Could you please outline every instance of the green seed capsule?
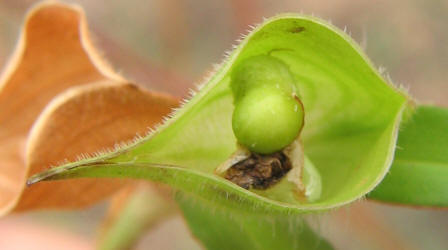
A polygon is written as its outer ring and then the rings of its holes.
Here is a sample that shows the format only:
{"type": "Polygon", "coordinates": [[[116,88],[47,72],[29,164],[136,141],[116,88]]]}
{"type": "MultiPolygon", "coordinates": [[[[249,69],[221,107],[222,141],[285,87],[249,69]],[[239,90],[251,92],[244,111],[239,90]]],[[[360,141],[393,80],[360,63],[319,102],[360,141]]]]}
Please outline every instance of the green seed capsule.
{"type": "Polygon", "coordinates": [[[300,102],[294,98],[295,92],[295,87],[293,78],[288,68],[282,61],[270,56],[257,56],[244,60],[233,72],[231,86],[235,100],[235,108],[232,121],[232,127],[235,135],[239,143],[245,146],[253,152],[263,154],[269,154],[280,150],[289,145],[293,140],[297,138],[303,125],[303,119],[304,115],[303,108],[300,102]]]}

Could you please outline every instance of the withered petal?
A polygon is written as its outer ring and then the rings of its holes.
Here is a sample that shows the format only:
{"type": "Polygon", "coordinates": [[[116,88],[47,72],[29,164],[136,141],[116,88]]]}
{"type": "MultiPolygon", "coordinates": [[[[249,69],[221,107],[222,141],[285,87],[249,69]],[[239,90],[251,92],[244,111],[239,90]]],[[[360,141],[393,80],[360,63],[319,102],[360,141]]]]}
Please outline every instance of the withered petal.
{"type": "Polygon", "coordinates": [[[65,160],[73,160],[82,153],[93,153],[101,149],[113,147],[115,143],[131,139],[139,132],[142,136],[152,126],[160,121],[177,103],[177,98],[145,91],[129,83],[121,76],[113,71],[95,50],[89,39],[85,15],[79,7],[50,1],[37,5],[27,15],[18,45],[8,65],[0,78],[0,216],[12,210],[20,211],[39,208],[72,208],[86,205],[104,197],[123,185],[125,181],[97,180],[93,179],[46,183],[41,183],[25,189],[25,181],[28,176],[65,160]]]}

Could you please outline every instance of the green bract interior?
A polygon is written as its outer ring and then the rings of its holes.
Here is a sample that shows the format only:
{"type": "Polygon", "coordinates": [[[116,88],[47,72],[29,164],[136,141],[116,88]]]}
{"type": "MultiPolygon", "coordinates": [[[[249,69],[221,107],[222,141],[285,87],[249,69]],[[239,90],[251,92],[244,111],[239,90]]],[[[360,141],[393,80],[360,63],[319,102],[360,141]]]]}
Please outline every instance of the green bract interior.
{"type": "Polygon", "coordinates": [[[134,145],[109,155],[66,165],[37,176],[33,180],[81,177],[123,177],[144,178],[164,182],[180,189],[214,201],[252,209],[289,210],[301,211],[316,209],[326,209],[342,205],[361,197],[371,190],[382,180],[392,161],[401,114],[407,103],[407,97],[385,82],[351,38],[334,26],[317,19],[298,15],[288,14],[269,19],[249,34],[196,95],[169,120],[155,132],[134,145]],[[242,188],[214,174],[215,169],[236,150],[236,141],[232,131],[233,99],[229,83],[232,69],[245,58],[268,53],[287,64],[295,78],[299,94],[305,109],[305,126],[301,134],[305,153],[318,170],[322,179],[322,196],[312,203],[296,199],[292,185],[279,183],[266,191],[253,192],[242,188]]]}

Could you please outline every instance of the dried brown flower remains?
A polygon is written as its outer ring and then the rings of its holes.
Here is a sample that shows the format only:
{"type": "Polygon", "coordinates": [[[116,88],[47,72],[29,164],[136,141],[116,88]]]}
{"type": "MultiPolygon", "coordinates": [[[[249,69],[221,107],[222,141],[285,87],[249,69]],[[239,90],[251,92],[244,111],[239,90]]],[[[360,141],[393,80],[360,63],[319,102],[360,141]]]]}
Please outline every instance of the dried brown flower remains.
{"type": "Polygon", "coordinates": [[[264,155],[252,153],[248,158],[238,162],[228,169],[225,175],[225,178],[246,189],[254,188],[255,189],[266,189],[279,181],[292,167],[291,163],[287,156],[282,152],[277,152],[269,155],[264,155]]]}

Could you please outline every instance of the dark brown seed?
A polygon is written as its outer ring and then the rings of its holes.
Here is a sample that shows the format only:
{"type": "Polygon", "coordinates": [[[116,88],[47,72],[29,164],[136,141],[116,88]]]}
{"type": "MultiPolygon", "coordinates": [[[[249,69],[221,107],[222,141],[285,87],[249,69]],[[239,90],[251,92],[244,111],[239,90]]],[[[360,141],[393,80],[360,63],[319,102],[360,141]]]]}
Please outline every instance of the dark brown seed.
{"type": "Polygon", "coordinates": [[[254,188],[263,190],[268,188],[279,181],[291,168],[291,162],[285,154],[281,152],[277,152],[269,155],[263,155],[252,153],[250,157],[235,164],[226,171],[225,178],[246,189],[254,188]]]}

